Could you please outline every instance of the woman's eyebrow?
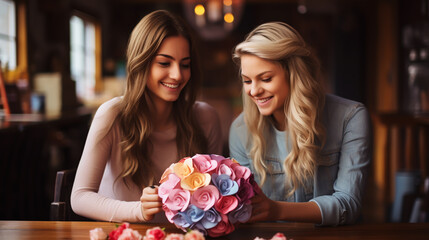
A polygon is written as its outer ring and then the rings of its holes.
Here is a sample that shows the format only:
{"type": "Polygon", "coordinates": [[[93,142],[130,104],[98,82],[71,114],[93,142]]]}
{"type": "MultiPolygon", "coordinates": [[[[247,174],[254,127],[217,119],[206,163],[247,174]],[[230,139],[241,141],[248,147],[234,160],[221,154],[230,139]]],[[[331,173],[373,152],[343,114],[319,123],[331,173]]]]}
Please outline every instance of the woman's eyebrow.
{"type": "MultiPolygon", "coordinates": [[[[157,56],[160,56],[174,60],[176,59],[171,56],[166,54],[157,54],[157,56]]],[[[181,61],[191,59],[190,57],[186,57],[182,59],[181,60],[181,61]]]]}
{"type": "MultiPolygon", "coordinates": [[[[271,73],[273,71],[265,71],[263,72],[258,74],[256,77],[259,77],[267,73],[271,73]]],[[[243,77],[249,78],[249,77],[243,74],[240,75],[243,77]]]]}

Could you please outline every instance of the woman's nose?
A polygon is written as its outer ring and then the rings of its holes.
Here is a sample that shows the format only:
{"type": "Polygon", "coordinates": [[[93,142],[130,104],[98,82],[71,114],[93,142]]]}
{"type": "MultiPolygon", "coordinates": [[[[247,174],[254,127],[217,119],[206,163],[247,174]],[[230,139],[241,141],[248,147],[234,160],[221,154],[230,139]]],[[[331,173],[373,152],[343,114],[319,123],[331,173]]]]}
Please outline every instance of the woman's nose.
{"type": "Polygon", "coordinates": [[[176,80],[180,80],[182,76],[182,73],[179,65],[174,64],[170,69],[169,76],[172,79],[176,80]]]}
{"type": "Polygon", "coordinates": [[[255,96],[260,95],[263,91],[263,89],[258,85],[260,84],[253,83],[250,90],[250,94],[253,96],[255,96]]]}

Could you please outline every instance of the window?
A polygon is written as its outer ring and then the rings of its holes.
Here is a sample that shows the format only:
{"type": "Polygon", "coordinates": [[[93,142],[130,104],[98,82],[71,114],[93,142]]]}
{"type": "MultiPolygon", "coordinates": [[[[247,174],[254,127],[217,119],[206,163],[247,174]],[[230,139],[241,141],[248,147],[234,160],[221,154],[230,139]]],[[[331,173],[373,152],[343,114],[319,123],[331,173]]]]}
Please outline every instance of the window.
{"type": "Polygon", "coordinates": [[[98,82],[101,75],[100,65],[100,57],[99,50],[100,46],[99,41],[100,32],[97,24],[89,18],[84,16],[73,15],[70,20],[70,44],[71,54],[70,52],[71,59],[70,64],[71,74],[76,83],[76,92],[77,96],[80,100],[84,101],[94,98],[98,82]]]}
{"type": "Polygon", "coordinates": [[[12,0],[0,0],[0,59],[2,66],[0,67],[5,67],[7,63],[8,68],[12,70],[16,68],[17,61],[16,50],[16,30],[15,5],[12,0]]]}

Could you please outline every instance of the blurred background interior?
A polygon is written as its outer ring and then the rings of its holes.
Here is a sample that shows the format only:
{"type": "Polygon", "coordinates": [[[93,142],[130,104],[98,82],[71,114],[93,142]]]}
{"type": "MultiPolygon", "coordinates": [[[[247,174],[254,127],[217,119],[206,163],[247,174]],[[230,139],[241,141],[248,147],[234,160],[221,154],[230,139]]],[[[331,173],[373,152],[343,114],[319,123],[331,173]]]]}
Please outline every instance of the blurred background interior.
{"type": "Polygon", "coordinates": [[[270,21],[284,21],[298,30],[320,59],[322,66],[322,79],[328,92],[364,103],[370,111],[373,127],[373,159],[364,203],[363,222],[373,223],[391,221],[428,221],[428,216],[412,209],[428,209],[427,181],[429,158],[428,152],[429,122],[429,0],[187,0],[0,0],[0,55],[2,75],[0,85],[0,220],[48,220],[56,171],[77,167],[93,113],[102,102],[123,93],[126,76],[125,67],[125,54],[128,38],[133,28],[143,16],[154,10],[165,9],[180,15],[192,26],[197,38],[204,80],[200,99],[208,102],[216,108],[221,117],[225,148],[224,154],[228,155],[227,142],[229,125],[241,110],[241,84],[237,76],[237,68],[231,60],[232,49],[257,25],[270,21]]]}

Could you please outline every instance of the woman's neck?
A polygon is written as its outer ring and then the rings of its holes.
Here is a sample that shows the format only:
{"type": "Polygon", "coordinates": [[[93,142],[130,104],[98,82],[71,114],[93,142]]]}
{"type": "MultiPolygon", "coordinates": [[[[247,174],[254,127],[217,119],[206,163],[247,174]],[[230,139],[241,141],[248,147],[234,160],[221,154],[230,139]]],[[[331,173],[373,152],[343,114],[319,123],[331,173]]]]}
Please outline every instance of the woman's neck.
{"type": "Polygon", "coordinates": [[[274,113],[276,114],[271,115],[271,118],[274,125],[277,130],[281,131],[285,131],[286,126],[285,125],[285,115],[283,114],[278,114],[274,113]]]}
{"type": "Polygon", "coordinates": [[[157,101],[152,99],[152,100],[148,101],[152,104],[149,105],[150,107],[149,111],[155,131],[162,131],[170,128],[174,126],[175,124],[174,118],[172,112],[173,106],[173,102],[157,101]]]}

